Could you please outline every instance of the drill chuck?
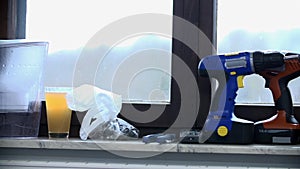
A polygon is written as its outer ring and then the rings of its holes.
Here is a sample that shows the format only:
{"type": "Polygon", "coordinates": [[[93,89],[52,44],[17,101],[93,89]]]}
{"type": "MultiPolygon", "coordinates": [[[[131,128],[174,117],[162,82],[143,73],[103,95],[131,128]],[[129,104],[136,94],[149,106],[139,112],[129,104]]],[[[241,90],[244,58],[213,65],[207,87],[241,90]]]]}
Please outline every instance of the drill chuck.
{"type": "Polygon", "coordinates": [[[280,67],[281,66],[284,64],[284,56],[283,54],[278,52],[268,53],[258,52],[254,52],[253,55],[253,65],[255,72],[259,72],[268,68],[280,67]]]}

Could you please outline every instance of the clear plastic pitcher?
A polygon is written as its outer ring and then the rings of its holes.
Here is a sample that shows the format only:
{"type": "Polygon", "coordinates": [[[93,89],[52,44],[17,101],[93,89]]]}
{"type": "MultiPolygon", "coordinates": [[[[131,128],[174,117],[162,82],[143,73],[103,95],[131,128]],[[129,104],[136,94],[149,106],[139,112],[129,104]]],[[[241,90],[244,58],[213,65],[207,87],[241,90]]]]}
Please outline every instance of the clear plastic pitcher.
{"type": "Polygon", "coordinates": [[[41,98],[43,94],[43,73],[45,58],[47,56],[48,42],[32,42],[17,40],[0,40],[0,137],[37,137],[39,130],[41,111],[41,98]]]}

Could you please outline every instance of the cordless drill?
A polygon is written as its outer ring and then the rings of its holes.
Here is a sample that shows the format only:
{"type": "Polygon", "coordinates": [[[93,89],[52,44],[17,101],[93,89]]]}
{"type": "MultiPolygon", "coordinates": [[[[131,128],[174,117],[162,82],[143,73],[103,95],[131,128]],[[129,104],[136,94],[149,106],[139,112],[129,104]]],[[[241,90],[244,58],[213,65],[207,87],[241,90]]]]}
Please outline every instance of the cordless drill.
{"type": "Polygon", "coordinates": [[[256,143],[268,143],[291,144],[297,144],[300,140],[300,119],[296,119],[300,117],[300,116],[295,116],[295,111],[294,113],[292,98],[288,87],[288,83],[292,80],[300,76],[300,54],[295,54],[290,53],[286,54],[286,58],[283,70],[278,69],[276,70],[266,70],[258,73],[265,79],[265,87],[270,89],[272,93],[276,111],[276,116],[266,121],[260,121],[255,123],[255,130],[254,139],[256,143]]]}
{"type": "Polygon", "coordinates": [[[243,87],[243,80],[244,76],[261,72],[267,69],[281,67],[284,63],[284,54],[277,52],[268,53],[258,52],[242,52],[240,53],[208,56],[201,60],[198,67],[199,75],[203,77],[209,77],[212,85],[214,81],[211,79],[216,79],[218,84],[214,94],[213,93],[215,87],[212,86],[212,93],[213,95],[209,113],[201,133],[206,137],[205,142],[210,143],[223,143],[246,144],[253,143],[254,123],[246,120],[235,120],[234,115],[235,100],[238,88],[243,87]]]}

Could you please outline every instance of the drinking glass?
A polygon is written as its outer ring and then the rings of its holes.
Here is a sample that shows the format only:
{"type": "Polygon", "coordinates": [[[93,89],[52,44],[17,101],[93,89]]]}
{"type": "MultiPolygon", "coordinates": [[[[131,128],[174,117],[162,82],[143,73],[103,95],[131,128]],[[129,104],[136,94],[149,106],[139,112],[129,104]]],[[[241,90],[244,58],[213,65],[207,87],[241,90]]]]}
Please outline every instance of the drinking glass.
{"type": "Polygon", "coordinates": [[[66,94],[71,91],[71,88],[61,87],[45,87],[45,91],[46,107],[47,114],[48,132],[49,138],[68,138],[69,136],[70,125],[71,121],[71,117],[72,111],[68,108],[66,100],[66,94]]]}

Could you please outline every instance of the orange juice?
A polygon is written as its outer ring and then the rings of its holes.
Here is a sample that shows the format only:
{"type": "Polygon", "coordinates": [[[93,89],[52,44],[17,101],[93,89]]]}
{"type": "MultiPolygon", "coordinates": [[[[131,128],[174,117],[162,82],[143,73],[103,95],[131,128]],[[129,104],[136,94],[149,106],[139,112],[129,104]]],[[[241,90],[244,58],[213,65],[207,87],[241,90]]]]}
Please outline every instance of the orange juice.
{"type": "Polygon", "coordinates": [[[71,119],[71,115],[72,111],[68,108],[65,97],[66,93],[64,92],[46,91],[45,93],[46,103],[47,117],[48,127],[49,137],[52,138],[54,137],[59,138],[68,138],[70,126],[71,119]]]}

